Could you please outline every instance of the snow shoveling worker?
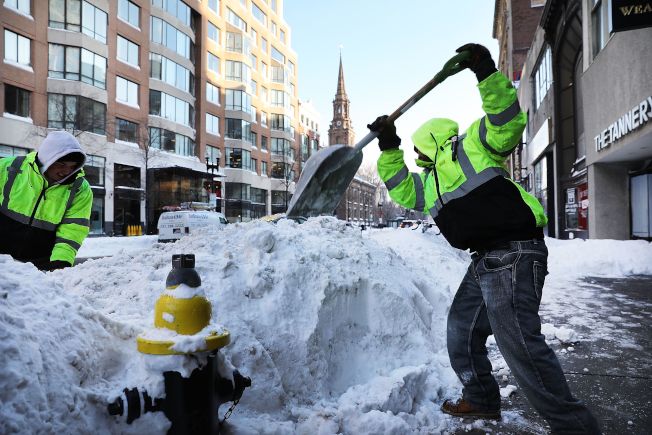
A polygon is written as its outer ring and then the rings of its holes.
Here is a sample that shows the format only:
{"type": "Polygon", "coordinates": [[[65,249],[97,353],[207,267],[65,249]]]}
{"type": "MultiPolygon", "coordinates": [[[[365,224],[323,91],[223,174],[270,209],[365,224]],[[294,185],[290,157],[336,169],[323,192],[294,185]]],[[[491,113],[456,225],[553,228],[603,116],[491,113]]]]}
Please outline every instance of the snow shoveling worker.
{"type": "Polygon", "coordinates": [[[0,254],[8,254],[18,261],[31,262],[41,270],[56,270],[73,265],[78,250],[89,232],[90,218],[93,196],[90,186],[84,177],[83,166],[87,158],[76,138],[66,131],[51,131],[43,141],[37,152],[32,152],[24,156],[0,158],[0,254]]]}
{"type": "Polygon", "coordinates": [[[378,171],[392,199],[404,207],[431,214],[442,234],[453,247],[470,251],[472,260],[452,302],[447,321],[447,345],[451,365],[463,386],[462,398],[456,401],[445,400],[441,411],[454,416],[500,420],[501,396],[487,355],[486,340],[492,333],[500,351],[529,402],[548,422],[553,433],[566,434],[600,434],[599,424],[583,402],[573,397],[555,353],[546,345],[538,312],[547,268],[547,252],[543,231],[547,218],[539,201],[510,179],[504,163],[519,142],[526,123],[526,114],[521,111],[514,88],[508,79],[498,71],[488,49],[478,44],[466,44],[456,51],[470,51],[470,57],[462,65],[476,74],[485,116],[473,123],[462,136],[458,134],[458,124],[450,119],[436,118],[426,122],[411,136],[417,155],[416,164],[424,170],[420,173],[409,173],[394,125],[383,115],[367,126],[377,133],[381,154],[377,163],[378,171]]]}

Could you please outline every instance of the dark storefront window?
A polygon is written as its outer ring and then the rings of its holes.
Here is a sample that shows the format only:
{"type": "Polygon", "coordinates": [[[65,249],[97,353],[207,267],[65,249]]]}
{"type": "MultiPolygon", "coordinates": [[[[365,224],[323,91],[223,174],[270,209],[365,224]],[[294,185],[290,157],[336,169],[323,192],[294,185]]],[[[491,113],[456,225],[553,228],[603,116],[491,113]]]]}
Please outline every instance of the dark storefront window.
{"type": "Polygon", "coordinates": [[[140,168],[126,165],[115,164],[114,168],[114,183],[116,187],[123,187],[140,188],[141,184],[140,175],[140,168]]]}

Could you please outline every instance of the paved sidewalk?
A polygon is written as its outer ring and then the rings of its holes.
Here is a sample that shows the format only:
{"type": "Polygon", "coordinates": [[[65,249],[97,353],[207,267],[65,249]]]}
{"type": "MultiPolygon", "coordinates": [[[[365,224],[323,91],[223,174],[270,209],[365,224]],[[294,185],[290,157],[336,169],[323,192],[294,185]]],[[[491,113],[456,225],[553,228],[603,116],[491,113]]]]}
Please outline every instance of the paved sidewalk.
{"type": "MultiPolygon", "coordinates": [[[[594,325],[574,325],[572,319],[554,318],[555,327],[567,326],[582,336],[592,338],[569,344],[561,344],[557,339],[549,343],[558,356],[574,395],[584,400],[600,421],[604,435],[642,435],[652,433],[652,276],[635,276],[622,279],[590,278],[578,283],[584,297],[595,295],[600,311],[595,313],[594,325]],[[597,334],[594,328],[601,328],[597,334]]],[[[548,426],[530,406],[518,388],[509,398],[503,398],[503,420],[497,423],[485,422],[480,425],[469,419],[464,419],[462,428],[454,434],[546,434],[550,432],[548,426]]],[[[496,376],[501,386],[517,383],[509,373],[504,379],[502,375],[496,376]]],[[[551,314],[542,309],[543,323],[549,322],[551,314]]],[[[584,309],[586,304],[578,303],[584,309]]],[[[574,306],[575,301],[567,301],[574,306]]],[[[498,350],[493,346],[492,353],[498,350]]]]}

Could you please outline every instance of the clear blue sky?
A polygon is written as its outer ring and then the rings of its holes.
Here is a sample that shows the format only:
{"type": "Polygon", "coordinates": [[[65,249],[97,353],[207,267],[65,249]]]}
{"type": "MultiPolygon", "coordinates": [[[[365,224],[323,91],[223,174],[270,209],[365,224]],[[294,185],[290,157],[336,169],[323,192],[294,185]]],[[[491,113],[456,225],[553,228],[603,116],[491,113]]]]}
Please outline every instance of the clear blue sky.
{"type": "MultiPolygon", "coordinates": [[[[351,116],[357,140],[363,138],[369,130],[365,127],[379,115],[391,113],[435,75],[447,60],[455,54],[455,49],[469,41],[486,45],[497,62],[498,44],[492,37],[494,0],[321,0],[317,1],[295,0],[284,0],[284,16],[291,29],[291,46],[298,54],[298,93],[301,100],[311,99],[321,116],[320,131],[323,143],[327,143],[328,130],[332,116],[332,103],[336,90],[341,45],[346,90],[351,103],[351,116]]],[[[433,117],[446,117],[456,120],[463,131],[476,119],[482,115],[481,103],[477,89],[475,75],[466,70],[440,84],[396,122],[397,130],[402,139],[402,149],[412,151],[410,136],[424,122],[433,117]]],[[[365,147],[365,164],[373,163],[378,155],[377,140],[365,147]]],[[[406,158],[412,162],[415,154],[409,153],[406,158]]]]}

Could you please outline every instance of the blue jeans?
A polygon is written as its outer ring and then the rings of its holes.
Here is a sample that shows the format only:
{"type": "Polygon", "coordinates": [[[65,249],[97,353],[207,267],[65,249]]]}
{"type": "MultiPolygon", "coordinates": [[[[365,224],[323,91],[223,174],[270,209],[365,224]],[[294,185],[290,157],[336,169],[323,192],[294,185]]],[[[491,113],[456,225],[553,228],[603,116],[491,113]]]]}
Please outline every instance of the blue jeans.
{"type": "Polygon", "coordinates": [[[547,267],[547,249],[543,240],[512,241],[499,248],[473,254],[471,264],[456,294],[448,316],[447,335],[448,351],[452,367],[463,385],[463,398],[474,406],[487,410],[500,410],[499,387],[491,372],[492,368],[487,355],[486,338],[493,333],[499,349],[522,390],[532,405],[549,423],[553,433],[568,434],[600,434],[597,421],[583,403],[572,396],[561,367],[554,353],[545,342],[538,313],[547,267]]]}

